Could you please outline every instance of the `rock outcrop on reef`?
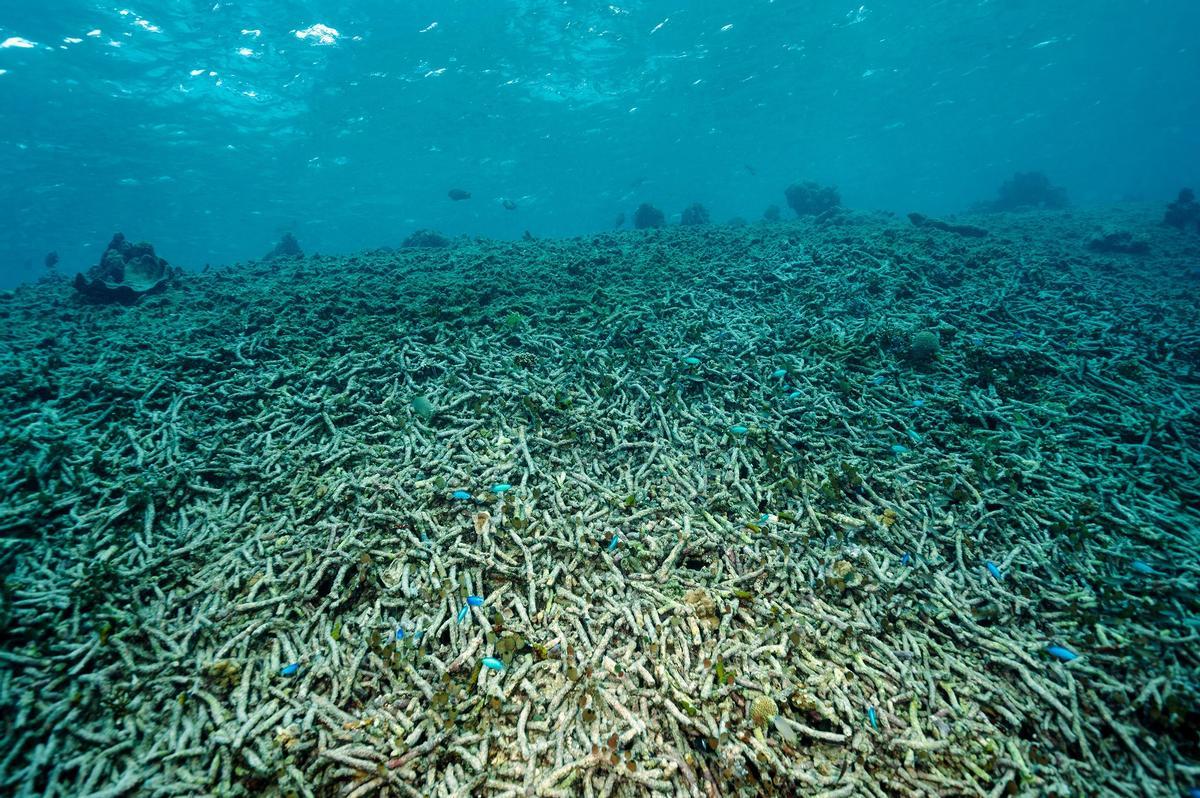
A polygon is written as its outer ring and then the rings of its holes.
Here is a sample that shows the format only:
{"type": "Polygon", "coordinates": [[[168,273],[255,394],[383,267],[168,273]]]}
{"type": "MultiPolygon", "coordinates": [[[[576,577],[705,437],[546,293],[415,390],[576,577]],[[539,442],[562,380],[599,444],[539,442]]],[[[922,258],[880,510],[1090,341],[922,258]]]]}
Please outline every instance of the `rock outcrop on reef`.
{"type": "Polygon", "coordinates": [[[1180,190],[1176,200],[1169,204],[1163,220],[1163,224],[1182,230],[1189,226],[1194,226],[1197,232],[1200,232],[1200,203],[1196,203],[1194,191],[1188,187],[1180,190]]]}
{"type": "Polygon", "coordinates": [[[1059,209],[1067,207],[1068,201],[1065,189],[1054,185],[1043,172],[1018,172],[1000,186],[996,200],[979,203],[977,210],[994,212],[1038,209],[1059,209]]]}
{"type": "Polygon", "coordinates": [[[166,289],[173,275],[167,261],[157,256],[151,244],[145,242],[131,243],[120,233],[116,233],[103,254],[99,263],[85,274],[80,273],[75,276],[74,287],[89,300],[100,303],[110,303],[128,305],[134,304],[143,296],[160,292],[166,289]]]}
{"type": "Polygon", "coordinates": [[[949,223],[941,220],[925,216],[919,213],[914,212],[907,215],[913,226],[935,229],[967,237],[985,237],[989,232],[985,229],[971,225],[949,223]]]}
{"type": "Polygon", "coordinates": [[[633,221],[635,229],[660,228],[665,225],[665,217],[662,211],[647,203],[642,203],[635,212],[633,221]]]}
{"type": "Polygon", "coordinates": [[[1149,252],[1150,248],[1146,242],[1134,239],[1131,233],[1126,231],[1115,231],[1089,241],[1087,247],[1090,251],[1104,253],[1135,254],[1145,254],[1149,252]]]}
{"type": "Polygon", "coordinates": [[[785,196],[788,204],[798,216],[817,216],[840,206],[840,195],[836,187],[823,186],[811,181],[790,184],[785,190],[785,196]]]}

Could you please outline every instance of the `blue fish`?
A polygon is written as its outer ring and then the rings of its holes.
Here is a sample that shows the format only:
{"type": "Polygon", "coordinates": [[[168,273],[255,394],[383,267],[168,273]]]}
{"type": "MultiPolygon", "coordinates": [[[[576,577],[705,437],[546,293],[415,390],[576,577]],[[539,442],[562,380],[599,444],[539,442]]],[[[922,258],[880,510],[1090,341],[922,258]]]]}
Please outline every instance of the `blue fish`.
{"type": "Polygon", "coordinates": [[[994,579],[998,580],[1002,580],[1003,576],[998,566],[991,561],[985,561],[985,567],[994,579]]]}
{"type": "Polygon", "coordinates": [[[872,705],[867,711],[869,722],[873,729],[878,729],[878,725],[877,716],[875,708],[872,705]]]}
{"type": "Polygon", "coordinates": [[[460,623],[464,621],[469,611],[469,605],[464,605],[460,610],[457,615],[457,621],[460,623]]]}
{"type": "Polygon", "coordinates": [[[692,356],[687,357],[683,358],[683,362],[688,365],[693,365],[691,366],[699,365],[701,361],[699,358],[692,356]]]}
{"type": "Polygon", "coordinates": [[[907,447],[901,444],[895,444],[890,447],[893,454],[897,455],[901,455],[906,453],[910,450],[907,447]]]}
{"type": "Polygon", "coordinates": [[[1046,652],[1064,662],[1069,662],[1076,659],[1078,655],[1072,651],[1064,647],[1056,645],[1050,645],[1046,647],[1046,652]]]}
{"type": "Polygon", "coordinates": [[[760,517],[757,523],[761,526],[769,522],[770,520],[770,514],[764,513],[760,517]]]}
{"type": "Polygon", "coordinates": [[[501,671],[505,669],[504,663],[499,659],[492,657],[486,657],[482,659],[482,664],[486,667],[493,670],[501,671]]]}
{"type": "Polygon", "coordinates": [[[468,500],[472,498],[472,494],[467,491],[463,490],[457,490],[452,493],[452,498],[458,500],[468,500]]]}
{"type": "Polygon", "coordinates": [[[1136,572],[1145,575],[1157,575],[1158,572],[1151,566],[1147,563],[1141,560],[1134,560],[1131,564],[1131,568],[1136,572]]]}
{"type": "Polygon", "coordinates": [[[872,385],[878,386],[883,384],[887,382],[888,377],[881,375],[875,377],[870,381],[872,385]]]}
{"type": "Polygon", "coordinates": [[[748,428],[744,426],[740,425],[734,425],[729,428],[730,433],[737,435],[744,435],[748,433],[748,428]]]}
{"type": "Polygon", "coordinates": [[[906,433],[910,440],[915,444],[919,444],[923,443],[923,439],[921,435],[914,430],[908,429],[906,433]]]}
{"type": "Polygon", "coordinates": [[[799,390],[795,390],[789,394],[788,399],[794,399],[800,397],[803,393],[799,390]]]}
{"type": "Polygon", "coordinates": [[[470,595],[466,598],[468,606],[478,607],[483,606],[484,600],[482,597],[474,595],[470,595]]]}
{"type": "Polygon", "coordinates": [[[512,486],[507,483],[497,483],[490,488],[493,493],[500,494],[504,493],[510,490],[512,486]]]}
{"type": "Polygon", "coordinates": [[[910,565],[912,559],[910,553],[907,552],[902,555],[900,562],[901,566],[906,566],[910,565]]]}
{"type": "Polygon", "coordinates": [[[398,627],[395,632],[395,636],[396,640],[402,640],[405,638],[406,634],[402,627],[398,627]]]}
{"type": "Polygon", "coordinates": [[[619,538],[618,534],[614,533],[611,541],[607,546],[607,551],[611,552],[615,550],[618,544],[619,538]]]}
{"type": "Polygon", "coordinates": [[[916,408],[924,407],[926,400],[918,398],[912,401],[912,406],[916,408]]]}
{"type": "Polygon", "coordinates": [[[1189,798],[1200,798],[1200,787],[1193,787],[1188,789],[1188,794],[1189,798]]]}
{"type": "Polygon", "coordinates": [[[788,372],[787,369],[781,368],[776,370],[772,373],[772,377],[779,378],[787,375],[788,372]]]}
{"type": "Polygon", "coordinates": [[[280,674],[285,677],[290,677],[296,674],[300,668],[300,664],[295,662],[284,666],[280,669],[280,674]]]}

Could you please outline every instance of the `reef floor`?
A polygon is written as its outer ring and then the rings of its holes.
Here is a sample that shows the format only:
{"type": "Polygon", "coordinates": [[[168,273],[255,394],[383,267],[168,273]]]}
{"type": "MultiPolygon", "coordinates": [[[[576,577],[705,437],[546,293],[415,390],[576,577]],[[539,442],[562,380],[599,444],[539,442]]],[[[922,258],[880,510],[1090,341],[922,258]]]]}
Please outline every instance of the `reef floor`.
{"type": "Polygon", "coordinates": [[[130,308],[84,305],[65,284],[25,286],[0,298],[0,617],[0,792],[17,795],[753,796],[1169,796],[1200,784],[1200,308],[1200,237],[1159,226],[1157,212],[1136,209],[975,217],[988,236],[969,237],[885,215],[847,214],[815,222],[616,233],[563,241],[494,242],[245,265],[185,276],[169,291],[130,308]],[[1142,254],[1093,252],[1087,244],[1115,226],[1150,245],[1142,254]]]}

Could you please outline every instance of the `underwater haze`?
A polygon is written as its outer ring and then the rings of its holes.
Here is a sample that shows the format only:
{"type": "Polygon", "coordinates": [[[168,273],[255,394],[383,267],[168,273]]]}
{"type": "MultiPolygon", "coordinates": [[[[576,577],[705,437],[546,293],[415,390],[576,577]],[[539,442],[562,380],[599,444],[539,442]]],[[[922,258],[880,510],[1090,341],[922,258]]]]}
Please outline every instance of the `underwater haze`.
{"type": "Polygon", "coordinates": [[[149,2],[128,6],[61,0],[49,4],[7,2],[0,11],[0,285],[40,277],[46,252],[57,251],[65,273],[90,268],[114,231],[153,242],[167,260],[190,268],[260,257],[286,230],[309,251],[338,252],[397,244],[416,228],[500,238],[571,235],[609,229],[616,215],[649,200],[670,215],[701,201],[720,222],[736,216],[754,220],[797,178],[837,185],[848,207],[943,213],[964,210],[1017,171],[1043,170],[1081,206],[1167,198],[1199,177],[1199,4],[1185,0],[843,2],[783,0],[718,2],[498,0],[494,2],[149,2]],[[449,201],[452,187],[471,192],[470,201],[449,201]]]}

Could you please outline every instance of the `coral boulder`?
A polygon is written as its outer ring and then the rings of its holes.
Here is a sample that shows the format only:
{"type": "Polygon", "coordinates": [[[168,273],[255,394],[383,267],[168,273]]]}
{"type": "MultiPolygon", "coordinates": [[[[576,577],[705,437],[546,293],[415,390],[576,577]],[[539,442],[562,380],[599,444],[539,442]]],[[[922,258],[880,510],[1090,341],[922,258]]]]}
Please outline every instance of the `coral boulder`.
{"type": "Polygon", "coordinates": [[[84,274],[76,274],[74,285],[79,292],[92,301],[102,303],[134,304],[143,296],[165,290],[173,275],[166,261],[155,254],[153,246],[144,242],[134,244],[126,240],[122,233],[116,233],[103,254],[99,263],[84,274]]]}

